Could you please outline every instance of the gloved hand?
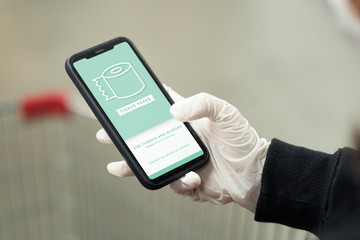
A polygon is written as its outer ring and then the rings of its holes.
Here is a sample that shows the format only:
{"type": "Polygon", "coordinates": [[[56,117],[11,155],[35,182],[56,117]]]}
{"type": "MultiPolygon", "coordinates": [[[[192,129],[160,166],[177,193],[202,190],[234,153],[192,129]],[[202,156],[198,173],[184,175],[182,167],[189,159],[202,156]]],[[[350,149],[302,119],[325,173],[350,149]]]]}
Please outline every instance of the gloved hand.
{"type": "MultiPolygon", "coordinates": [[[[165,86],[170,95],[176,103],[169,110],[175,118],[180,121],[190,121],[195,130],[207,146],[210,153],[210,158],[209,163],[205,166],[196,172],[190,172],[178,180],[169,185],[177,193],[189,197],[195,201],[208,201],[217,204],[223,204],[231,202],[235,202],[253,212],[255,211],[260,189],[261,177],[263,167],[268,147],[270,143],[264,139],[259,137],[255,131],[235,107],[225,101],[205,93],[201,93],[185,99],[170,88],[165,86]]],[[[134,175],[125,161],[109,163],[108,167],[108,171],[113,174],[121,177],[134,175]]],[[[98,140],[104,143],[111,143],[111,140],[102,128],[97,134],[98,140]]]]}

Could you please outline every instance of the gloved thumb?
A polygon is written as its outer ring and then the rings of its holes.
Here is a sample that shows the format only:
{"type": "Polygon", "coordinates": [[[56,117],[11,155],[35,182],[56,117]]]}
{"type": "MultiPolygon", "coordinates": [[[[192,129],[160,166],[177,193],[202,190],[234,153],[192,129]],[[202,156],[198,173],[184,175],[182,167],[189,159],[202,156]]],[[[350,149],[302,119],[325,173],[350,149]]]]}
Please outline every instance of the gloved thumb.
{"type": "Polygon", "coordinates": [[[173,104],[170,109],[171,114],[179,121],[185,122],[200,119],[206,117],[210,119],[211,121],[216,122],[226,121],[226,115],[232,115],[238,113],[237,109],[230,104],[225,101],[214,96],[206,93],[200,93],[193,96],[179,101],[173,104]]]}
{"type": "Polygon", "coordinates": [[[196,188],[201,184],[201,180],[199,175],[196,173],[192,171],[191,171],[184,176],[178,180],[170,184],[171,189],[172,189],[177,193],[185,193],[196,188]]]}

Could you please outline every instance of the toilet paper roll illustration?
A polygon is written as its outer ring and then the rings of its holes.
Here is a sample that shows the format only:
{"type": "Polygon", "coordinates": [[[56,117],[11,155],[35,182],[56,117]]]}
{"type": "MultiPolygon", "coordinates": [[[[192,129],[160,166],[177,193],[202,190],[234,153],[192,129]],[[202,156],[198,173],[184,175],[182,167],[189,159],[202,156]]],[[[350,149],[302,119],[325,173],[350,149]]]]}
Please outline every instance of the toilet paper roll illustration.
{"type": "Polygon", "coordinates": [[[130,63],[126,62],[118,63],[111,66],[104,70],[101,76],[96,78],[92,80],[99,88],[99,90],[106,99],[106,101],[110,100],[114,98],[123,99],[131,97],[139,93],[144,89],[145,85],[140,77],[130,63]]]}

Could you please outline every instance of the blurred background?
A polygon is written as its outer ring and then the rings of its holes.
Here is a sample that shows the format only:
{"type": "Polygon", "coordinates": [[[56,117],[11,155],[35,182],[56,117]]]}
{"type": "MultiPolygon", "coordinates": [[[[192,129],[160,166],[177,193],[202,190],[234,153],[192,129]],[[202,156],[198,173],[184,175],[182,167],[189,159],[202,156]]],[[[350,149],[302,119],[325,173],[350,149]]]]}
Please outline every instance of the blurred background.
{"type": "MultiPolygon", "coordinates": [[[[206,203],[195,203],[174,194],[167,188],[155,192],[146,190],[134,178],[120,179],[109,175],[106,170],[106,163],[122,159],[115,147],[98,143],[94,137],[100,126],[96,120],[75,113],[64,118],[50,117],[24,120],[19,102],[30,94],[46,92],[53,89],[63,89],[70,97],[70,104],[81,98],[64,70],[65,59],[74,53],[118,36],[125,36],[133,40],[159,79],[186,97],[201,92],[207,92],[229,101],[243,113],[261,136],[270,140],[275,137],[293,144],[331,153],[344,146],[353,146],[352,130],[360,121],[360,80],[360,43],[341,27],[334,11],[326,1],[299,0],[295,1],[280,0],[264,1],[237,0],[221,1],[208,0],[176,1],[155,0],[151,1],[93,0],[84,1],[24,0],[0,0],[0,239],[49,239],[64,240],[99,239],[311,239],[315,237],[304,232],[276,225],[255,223],[251,213],[235,205],[217,206],[206,203]]],[[[82,111],[89,112],[87,106],[80,100],[82,111]]]]}

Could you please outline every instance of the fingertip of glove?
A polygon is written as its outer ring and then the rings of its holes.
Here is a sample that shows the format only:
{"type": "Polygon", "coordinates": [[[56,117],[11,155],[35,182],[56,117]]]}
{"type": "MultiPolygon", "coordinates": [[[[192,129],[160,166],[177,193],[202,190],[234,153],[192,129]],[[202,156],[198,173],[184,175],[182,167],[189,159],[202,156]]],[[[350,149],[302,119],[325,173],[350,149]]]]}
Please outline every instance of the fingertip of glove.
{"type": "Polygon", "coordinates": [[[120,172],[119,174],[119,170],[121,167],[121,163],[119,162],[112,162],[107,165],[107,169],[109,173],[117,176],[121,176],[120,172]]]}
{"type": "Polygon", "coordinates": [[[201,179],[199,175],[196,173],[192,171],[188,173],[183,177],[180,180],[182,183],[193,189],[194,188],[198,187],[201,183],[201,179]]]}
{"type": "Polygon", "coordinates": [[[124,161],[112,162],[107,165],[107,169],[109,173],[119,177],[125,177],[134,176],[134,174],[127,163],[123,160],[124,161]]]}
{"type": "Polygon", "coordinates": [[[170,108],[170,112],[174,117],[176,119],[180,121],[182,121],[181,116],[179,112],[179,105],[178,103],[174,103],[170,108]]]}
{"type": "Polygon", "coordinates": [[[201,184],[201,180],[198,174],[197,174],[193,172],[190,172],[178,180],[170,184],[171,189],[172,189],[177,193],[185,193],[196,188],[197,187],[201,184]]]}
{"type": "Polygon", "coordinates": [[[101,129],[96,133],[96,137],[99,142],[107,144],[111,144],[112,142],[112,141],[104,129],[103,128],[101,129]]]}

